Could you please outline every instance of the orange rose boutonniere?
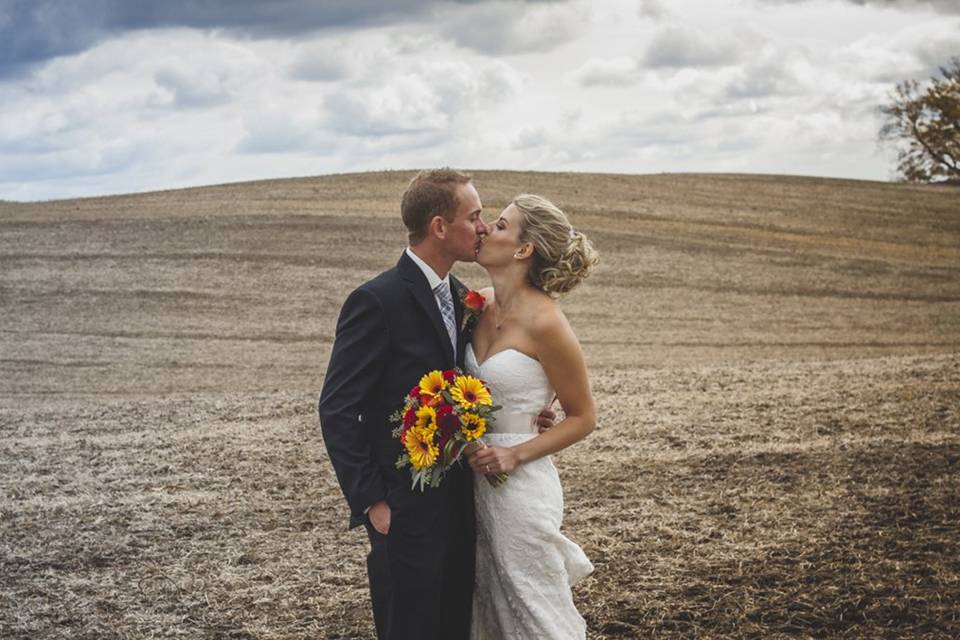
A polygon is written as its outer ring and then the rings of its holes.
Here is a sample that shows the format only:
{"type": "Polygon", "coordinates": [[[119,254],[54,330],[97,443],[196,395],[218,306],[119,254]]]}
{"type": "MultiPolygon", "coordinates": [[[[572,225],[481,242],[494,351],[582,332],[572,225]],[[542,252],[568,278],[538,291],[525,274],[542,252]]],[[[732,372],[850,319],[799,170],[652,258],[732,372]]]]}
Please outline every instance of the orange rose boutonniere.
{"type": "Polygon", "coordinates": [[[464,313],[461,331],[468,329],[472,330],[484,308],[486,301],[483,295],[474,290],[469,290],[462,296],[462,301],[464,308],[464,313]]]}

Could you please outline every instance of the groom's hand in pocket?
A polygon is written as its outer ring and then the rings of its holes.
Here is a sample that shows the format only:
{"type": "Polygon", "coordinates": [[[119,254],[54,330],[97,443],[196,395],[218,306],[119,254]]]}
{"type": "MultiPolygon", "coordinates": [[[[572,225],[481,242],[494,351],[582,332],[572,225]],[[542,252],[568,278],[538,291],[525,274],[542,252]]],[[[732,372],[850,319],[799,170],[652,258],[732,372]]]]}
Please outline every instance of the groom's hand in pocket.
{"type": "Polygon", "coordinates": [[[369,520],[376,531],[383,535],[388,535],[391,521],[391,511],[387,502],[383,500],[372,505],[368,511],[369,520]]]}

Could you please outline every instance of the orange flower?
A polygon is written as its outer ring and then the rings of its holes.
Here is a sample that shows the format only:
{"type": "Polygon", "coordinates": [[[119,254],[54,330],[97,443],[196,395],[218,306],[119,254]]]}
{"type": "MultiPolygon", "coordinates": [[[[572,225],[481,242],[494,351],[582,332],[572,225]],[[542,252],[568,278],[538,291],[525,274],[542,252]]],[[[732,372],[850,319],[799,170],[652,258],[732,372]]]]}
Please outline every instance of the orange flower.
{"type": "Polygon", "coordinates": [[[421,397],[426,396],[431,398],[440,397],[442,398],[441,393],[449,384],[441,371],[435,370],[424,375],[419,382],[419,386],[421,397]]]}
{"type": "Polygon", "coordinates": [[[485,306],[485,299],[478,291],[470,290],[461,298],[464,308],[463,320],[460,329],[463,331],[474,326],[482,313],[485,306]]]}
{"type": "Polygon", "coordinates": [[[463,300],[465,307],[475,312],[479,312],[483,310],[485,303],[485,298],[478,292],[470,289],[466,294],[463,300]]]}
{"type": "Polygon", "coordinates": [[[436,430],[437,413],[431,406],[425,406],[420,408],[416,412],[416,417],[415,424],[417,428],[431,431],[431,433],[436,430]]]}
{"type": "Polygon", "coordinates": [[[486,432],[486,421],[483,417],[470,413],[466,413],[461,416],[462,424],[462,432],[468,442],[476,440],[486,432]]]}
{"type": "Polygon", "coordinates": [[[439,449],[434,442],[434,430],[419,428],[421,427],[414,427],[407,432],[404,444],[407,450],[412,466],[417,470],[433,465],[436,461],[439,454],[439,449]]]}
{"type": "Polygon", "coordinates": [[[451,397],[465,409],[472,409],[478,405],[492,405],[492,398],[488,389],[484,386],[480,380],[472,376],[465,375],[457,378],[450,391],[451,397]]]}

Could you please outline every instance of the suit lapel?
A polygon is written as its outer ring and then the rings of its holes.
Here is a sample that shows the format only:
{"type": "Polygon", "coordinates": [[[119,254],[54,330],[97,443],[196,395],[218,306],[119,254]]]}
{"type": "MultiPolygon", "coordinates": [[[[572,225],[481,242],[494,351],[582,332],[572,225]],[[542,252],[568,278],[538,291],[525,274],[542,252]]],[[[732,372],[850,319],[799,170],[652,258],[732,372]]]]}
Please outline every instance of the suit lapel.
{"type": "MultiPolygon", "coordinates": [[[[398,264],[398,270],[416,300],[430,319],[433,328],[443,347],[448,363],[451,367],[455,365],[455,360],[452,346],[435,297],[424,274],[412,259],[404,252],[398,264]]],[[[454,305],[456,310],[457,301],[455,296],[454,305]]]]}
{"type": "Polygon", "coordinates": [[[451,275],[450,279],[454,301],[455,314],[457,331],[457,365],[462,368],[464,364],[464,356],[468,337],[462,329],[463,325],[464,311],[463,299],[468,289],[458,280],[451,275]]]}

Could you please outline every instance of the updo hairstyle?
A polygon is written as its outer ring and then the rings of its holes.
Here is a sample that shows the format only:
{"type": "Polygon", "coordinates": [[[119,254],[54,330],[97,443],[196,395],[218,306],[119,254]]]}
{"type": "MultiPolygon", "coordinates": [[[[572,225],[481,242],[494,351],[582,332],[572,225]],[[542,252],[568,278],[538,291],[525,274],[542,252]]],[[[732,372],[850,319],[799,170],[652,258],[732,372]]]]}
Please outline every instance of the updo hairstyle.
{"type": "Polygon", "coordinates": [[[512,202],[521,213],[520,238],[522,242],[530,242],[535,248],[527,278],[531,284],[555,297],[568,292],[589,276],[593,268],[600,261],[597,253],[585,235],[573,228],[566,216],[556,205],[541,196],[529,194],[520,194],[512,202]]]}

